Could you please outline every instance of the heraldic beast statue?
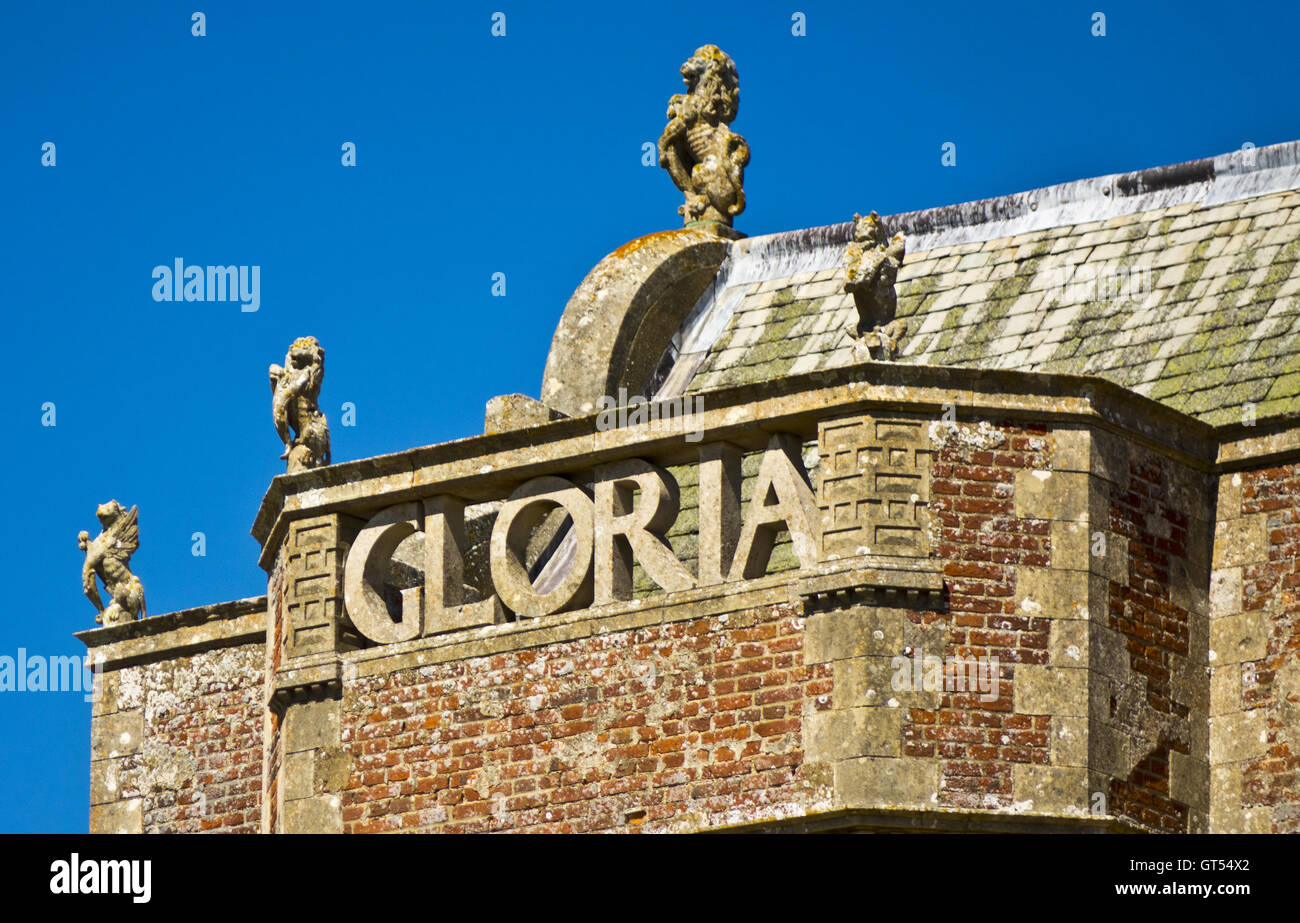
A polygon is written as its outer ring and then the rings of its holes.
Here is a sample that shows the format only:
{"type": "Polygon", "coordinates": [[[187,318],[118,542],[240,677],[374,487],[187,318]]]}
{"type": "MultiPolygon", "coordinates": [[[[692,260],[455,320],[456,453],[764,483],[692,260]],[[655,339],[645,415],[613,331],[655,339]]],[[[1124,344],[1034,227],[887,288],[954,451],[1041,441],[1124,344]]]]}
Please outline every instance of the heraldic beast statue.
{"type": "Polygon", "coordinates": [[[678,210],[685,222],[714,221],[731,228],[733,217],[744,211],[743,172],[750,159],[749,148],[743,137],[730,131],[729,124],[736,118],[739,98],[737,70],[731,58],[714,45],[704,45],[679,68],[689,92],[671,96],[667,113],[669,121],[658,142],[659,161],[687,199],[678,210]]]}

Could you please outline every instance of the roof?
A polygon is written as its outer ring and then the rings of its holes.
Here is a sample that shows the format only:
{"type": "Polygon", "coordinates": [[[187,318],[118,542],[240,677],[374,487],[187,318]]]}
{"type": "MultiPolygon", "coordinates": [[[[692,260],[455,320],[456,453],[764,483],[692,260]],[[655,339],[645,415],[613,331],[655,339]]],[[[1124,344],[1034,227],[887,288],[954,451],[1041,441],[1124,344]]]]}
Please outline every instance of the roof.
{"type": "MultiPolygon", "coordinates": [[[[1300,216],[1292,220],[1300,195],[1300,141],[1145,171],[1097,178],[976,202],[885,217],[888,229],[905,233],[908,251],[898,275],[898,315],[910,322],[898,362],[1097,375],[1216,426],[1240,420],[1248,401],[1259,418],[1300,411],[1300,216]]],[[[736,241],[714,280],[676,334],[655,395],[662,398],[857,362],[845,330],[857,318],[853,302],[842,290],[844,250],[852,236],[852,222],[736,241]]]]}

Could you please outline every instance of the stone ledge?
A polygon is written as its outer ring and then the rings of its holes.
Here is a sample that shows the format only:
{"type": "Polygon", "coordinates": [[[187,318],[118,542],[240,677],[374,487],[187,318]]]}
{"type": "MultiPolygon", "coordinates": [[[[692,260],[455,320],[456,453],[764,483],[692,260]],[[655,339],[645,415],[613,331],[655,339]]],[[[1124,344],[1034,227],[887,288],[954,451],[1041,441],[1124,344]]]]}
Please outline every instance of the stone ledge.
{"type": "Polygon", "coordinates": [[[796,584],[796,593],[807,600],[836,596],[840,594],[851,595],[860,590],[875,590],[894,591],[910,599],[942,593],[944,586],[942,561],[921,558],[881,555],[866,555],[822,564],[818,573],[800,577],[796,584]]]}
{"type": "Polygon", "coordinates": [[[269,704],[273,708],[282,710],[286,705],[296,702],[313,700],[335,695],[342,689],[342,668],[337,654],[331,653],[310,658],[311,662],[275,671],[274,686],[269,704]]]}
{"type": "Polygon", "coordinates": [[[984,812],[949,809],[864,809],[854,808],[811,814],[798,817],[711,828],[701,832],[710,833],[892,833],[923,832],[980,833],[1134,833],[1148,832],[1125,820],[1111,815],[1067,816],[1034,813],[984,812]]]}
{"type": "Polygon", "coordinates": [[[264,642],[267,598],[262,596],[207,605],[151,617],[124,624],[91,629],[75,633],[105,670],[142,663],[161,661],[216,648],[264,642]]]}
{"type": "Polygon", "coordinates": [[[663,594],[643,599],[613,603],[581,610],[468,629],[342,653],[344,678],[349,682],[359,678],[455,660],[499,654],[656,625],[727,615],[738,611],[780,604],[799,604],[793,588],[800,572],[790,571],[749,580],[663,594]]]}
{"type": "Polygon", "coordinates": [[[1166,454],[1198,470],[1212,471],[1218,446],[1214,428],[1103,380],[1094,377],[1028,372],[866,362],[704,392],[704,410],[691,415],[605,431],[597,430],[597,413],[496,434],[478,436],[276,477],[264,497],[251,532],[263,548],[259,564],[268,572],[290,519],[344,510],[357,514],[436,493],[453,494],[471,502],[498,499],[524,479],[631,457],[654,456],[660,464],[675,464],[695,456],[697,445],[683,442],[683,432],[702,431],[706,441],[730,441],[744,448],[762,449],[770,432],[814,433],[817,421],[834,412],[905,411],[940,416],[946,406],[958,405],[963,415],[1090,425],[1166,454]]]}

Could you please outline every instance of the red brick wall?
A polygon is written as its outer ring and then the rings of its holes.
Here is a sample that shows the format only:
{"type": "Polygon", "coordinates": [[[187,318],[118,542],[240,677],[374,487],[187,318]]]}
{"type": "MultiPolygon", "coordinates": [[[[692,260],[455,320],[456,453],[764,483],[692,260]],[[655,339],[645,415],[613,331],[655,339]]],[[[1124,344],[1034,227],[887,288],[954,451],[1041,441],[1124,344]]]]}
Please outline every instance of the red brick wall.
{"type": "MultiPolygon", "coordinates": [[[[1171,559],[1188,559],[1188,515],[1168,505],[1169,486],[1174,482],[1171,461],[1149,453],[1139,462],[1130,462],[1127,485],[1109,485],[1109,527],[1111,539],[1127,543],[1129,570],[1127,582],[1109,581],[1108,625],[1126,637],[1131,670],[1147,679],[1147,706],[1158,714],[1186,720],[1189,709],[1175,701],[1171,691],[1173,655],[1188,655],[1190,613],[1172,602],[1171,559]]],[[[1112,780],[1107,797],[1110,812],[1156,830],[1187,832],[1188,807],[1171,799],[1169,789],[1169,751],[1190,752],[1186,735],[1172,736],[1162,733],[1155,750],[1140,762],[1125,780],[1112,780]]]]}
{"type": "Polygon", "coordinates": [[[125,680],[141,684],[147,734],[140,751],[125,760],[122,797],[142,796],[144,832],[259,832],[262,777],[262,714],[264,646],[260,644],[207,652],[161,664],[124,670],[134,673],[125,680]]]}
{"type": "Polygon", "coordinates": [[[1282,670],[1295,677],[1300,656],[1300,572],[1300,465],[1294,464],[1243,473],[1241,515],[1267,513],[1269,563],[1243,567],[1243,610],[1271,610],[1266,659],[1254,665],[1254,684],[1249,683],[1248,671],[1243,680],[1243,704],[1246,709],[1267,709],[1267,754],[1243,766],[1243,807],[1271,807],[1274,832],[1300,833],[1300,754],[1282,713],[1289,710],[1293,727],[1298,688],[1283,686],[1282,670]]]}
{"type": "Polygon", "coordinates": [[[912,709],[904,726],[905,756],[935,756],[941,760],[940,805],[971,808],[1005,808],[1013,804],[1012,767],[1018,763],[1046,764],[1049,760],[1050,716],[1013,715],[1015,664],[1047,664],[1050,620],[1025,616],[1015,608],[1015,565],[1048,566],[1051,562],[1050,521],[1019,518],[1015,515],[1014,484],[1017,471],[1048,467],[1046,428],[995,423],[975,444],[952,438],[933,455],[931,493],[933,553],[943,561],[949,602],[948,614],[912,614],[919,623],[950,619],[948,643],[942,657],[998,657],[1001,674],[996,701],[982,702],[978,694],[945,693],[937,710],[912,709]]]}
{"type": "Polygon", "coordinates": [[[405,830],[480,832],[497,830],[571,832],[672,830],[674,820],[694,815],[712,826],[785,816],[807,799],[801,744],[803,703],[832,692],[831,665],[803,666],[803,623],[796,606],[778,605],[722,617],[708,617],[358,680],[345,688],[342,740],[356,761],[344,796],[343,820],[348,833],[405,830]]]}

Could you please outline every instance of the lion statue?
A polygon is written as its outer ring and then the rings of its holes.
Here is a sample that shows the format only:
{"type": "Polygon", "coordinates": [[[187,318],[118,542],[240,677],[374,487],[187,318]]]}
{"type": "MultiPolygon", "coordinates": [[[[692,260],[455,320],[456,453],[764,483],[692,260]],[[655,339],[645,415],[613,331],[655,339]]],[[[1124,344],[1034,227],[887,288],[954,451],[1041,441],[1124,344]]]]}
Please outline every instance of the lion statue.
{"type": "Polygon", "coordinates": [[[729,125],[737,115],[739,98],[738,77],[734,61],[715,45],[704,45],[679,68],[689,92],[671,96],[667,112],[668,123],[658,142],[659,161],[685,196],[686,201],[678,210],[685,222],[712,221],[731,227],[733,217],[744,211],[743,172],[750,159],[749,148],[743,137],[730,131],[729,125]]]}
{"type": "Polygon", "coordinates": [[[842,289],[853,296],[859,318],[847,331],[856,346],[866,349],[872,359],[892,359],[896,357],[899,344],[907,330],[906,321],[895,318],[897,303],[895,284],[905,252],[905,242],[902,233],[889,237],[876,212],[872,211],[867,217],[854,213],[854,239],[845,251],[845,278],[842,289]]]}
{"type": "Polygon", "coordinates": [[[324,349],[314,337],[297,338],[289,348],[284,367],[272,364],[269,369],[270,384],[273,392],[272,411],[274,426],[286,450],[280,457],[287,460],[287,471],[291,473],[330,464],[330,446],[328,425],[318,403],[324,372],[324,349]]]}

